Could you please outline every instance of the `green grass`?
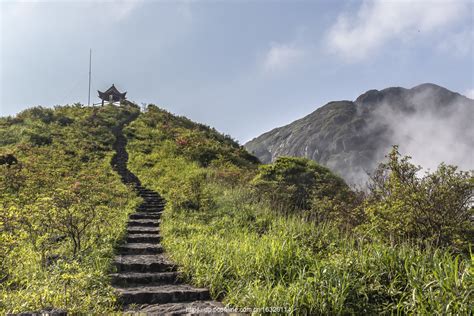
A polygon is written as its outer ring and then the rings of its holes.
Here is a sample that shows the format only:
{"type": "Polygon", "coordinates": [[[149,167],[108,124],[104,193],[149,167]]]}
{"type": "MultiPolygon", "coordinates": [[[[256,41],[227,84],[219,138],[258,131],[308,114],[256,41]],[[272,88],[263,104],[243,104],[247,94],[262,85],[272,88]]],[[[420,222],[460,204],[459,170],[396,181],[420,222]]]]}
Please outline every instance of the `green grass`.
{"type": "Polygon", "coordinates": [[[75,105],[52,109],[34,108],[20,113],[16,118],[0,118],[0,134],[4,136],[0,141],[0,155],[13,154],[20,163],[10,166],[0,165],[0,313],[33,312],[53,308],[66,310],[71,313],[104,313],[116,310],[116,297],[108,279],[115,246],[124,236],[128,214],[132,212],[139,201],[132,189],[123,185],[119,177],[111,168],[110,161],[113,154],[112,144],[114,140],[113,129],[137,109],[126,107],[121,108],[109,106],[98,108],[82,107],[75,105]]]}
{"type": "MultiPolygon", "coordinates": [[[[427,245],[423,247],[406,242],[391,245],[372,233],[369,224],[348,232],[342,232],[337,224],[310,222],[295,214],[283,216],[281,210],[272,209],[270,201],[257,194],[248,181],[257,173],[252,165],[219,158],[207,165],[201,165],[194,155],[187,155],[181,148],[181,134],[200,133],[199,129],[186,121],[186,127],[176,118],[170,119],[166,112],[152,108],[127,128],[129,140],[130,167],[140,178],[145,185],[163,194],[168,202],[161,226],[164,245],[168,253],[180,266],[188,280],[198,286],[208,287],[214,298],[222,299],[225,304],[236,307],[284,307],[295,314],[416,314],[437,315],[454,314],[463,315],[473,313],[472,256],[451,253],[449,248],[437,248],[427,245]],[[166,130],[159,124],[165,122],[166,130]]],[[[209,145],[205,142],[190,145],[195,152],[209,145]]],[[[226,147],[226,155],[234,155],[233,149],[226,147]]]]}
{"type": "Polygon", "coordinates": [[[174,260],[182,266],[185,274],[197,285],[209,287],[215,297],[222,297],[227,304],[243,307],[287,307],[298,314],[394,313],[439,314],[452,313],[467,314],[472,310],[473,288],[472,274],[468,273],[472,267],[469,260],[438,249],[421,250],[408,244],[390,247],[382,243],[367,242],[355,236],[343,235],[334,228],[305,222],[297,217],[284,218],[275,216],[271,210],[260,204],[249,203],[248,193],[241,190],[224,190],[216,187],[216,207],[211,211],[168,210],[162,225],[165,246],[174,260]]]}

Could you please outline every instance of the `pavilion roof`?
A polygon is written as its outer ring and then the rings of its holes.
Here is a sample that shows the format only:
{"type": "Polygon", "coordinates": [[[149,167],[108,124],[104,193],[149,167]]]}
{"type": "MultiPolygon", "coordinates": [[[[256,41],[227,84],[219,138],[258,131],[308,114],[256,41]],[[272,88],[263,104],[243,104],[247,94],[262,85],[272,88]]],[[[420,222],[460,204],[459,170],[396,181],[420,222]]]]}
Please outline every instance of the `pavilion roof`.
{"type": "Polygon", "coordinates": [[[115,98],[114,99],[118,98],[125,99],[125,96],[127,92],[123,92],[123,93],[119,91],[118,90],[113,83],[112,86],[106,90],[107,91],[102,92],[98,90],[99,96],[100,98],[105,100],[109,100],[109,96],[111,95],[115,98]]]}

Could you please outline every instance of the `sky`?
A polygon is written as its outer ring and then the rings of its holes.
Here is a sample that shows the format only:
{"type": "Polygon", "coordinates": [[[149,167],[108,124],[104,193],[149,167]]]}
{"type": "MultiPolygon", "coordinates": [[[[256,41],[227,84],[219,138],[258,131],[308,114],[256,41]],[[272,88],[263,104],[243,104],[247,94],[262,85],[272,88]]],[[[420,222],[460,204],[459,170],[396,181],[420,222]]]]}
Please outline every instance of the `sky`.
{"type": "Polygon", "coordinates": [[[13,115],[31,106],[51,106],[79,102],[87,105],[88,87],[89,49],[92,49],[92,102],[98,103],[97,90],[106,90],[113,82],[120,91],[127,91],[127,97],[138,104],[153,103],[171,112],[211,126],[243,143],[265,132],[304,116],[330,101],[355,99],[367,90],[398,86],[409,88],[425,82],[435,83],[474,99],[474,1],[402,1],[315,1],[237,1],[157,1],[147,0],[109,1],[16,1],[0,0],[0,116],[13,115]]]}

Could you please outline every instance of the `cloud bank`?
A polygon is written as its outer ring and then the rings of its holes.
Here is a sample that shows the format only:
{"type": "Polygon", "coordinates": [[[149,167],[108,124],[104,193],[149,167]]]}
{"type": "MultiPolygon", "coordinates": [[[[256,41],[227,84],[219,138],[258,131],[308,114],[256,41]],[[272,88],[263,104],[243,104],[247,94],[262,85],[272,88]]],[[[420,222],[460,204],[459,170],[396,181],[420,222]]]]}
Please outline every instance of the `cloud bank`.
{"type": "Polygon", "coordinates": [[[469,98],[472,99],[474,99],[474,88],[470,89],[467,89],[469,90],[465,91],[464,95],[469,98]]]}
{"type": "Polygon", "coordinates": [[[423,170],[435,170],[440,163],[444,163],[457,166],[462,170],[474,170],[474,157],[472,149],[474,145],[474,126],[472,122],[474,118],[474,101],[458,97],[447,103],[443,101],[429,88],[409,96],[405,101],[409,106],[408,110],[400,110],[400,106],[385,102],[379,105],[373,115],[372,124],[367,127],[376,131],[378,126],[386,126],[388,141],[383,147],[379,148],[373,166],[377,165],[389,151],[391,145],[398,145],[401,153],[412,157],[413,163],[422,166],[423,170]]]}
{"type": "Polygon", "coordinates": [[[360,61],[371,56],[389,41],[396,40],[406,41],[419,36],[426,36],[440,30],[444,30],[462,20],[469,12],[469,3],[464,1],[393,1],[365,0],[356,13],[350,12],[345,12],[339,15],[336,22],[330,29],[327,35],[327,40],[330,51],[348,62],[360,61]]]}

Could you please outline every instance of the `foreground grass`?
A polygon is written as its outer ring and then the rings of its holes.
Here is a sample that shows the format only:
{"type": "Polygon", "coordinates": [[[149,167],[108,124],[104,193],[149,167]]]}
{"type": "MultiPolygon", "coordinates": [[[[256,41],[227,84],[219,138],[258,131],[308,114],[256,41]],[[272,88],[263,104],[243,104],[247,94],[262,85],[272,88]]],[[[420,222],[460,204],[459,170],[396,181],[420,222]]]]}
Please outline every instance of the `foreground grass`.
{"type": "Polygon", "coordinates": [[[182,266],[185,273],[197,285],[210,287],[213,295],[223,297],[226,304],[243,307],[288,307],[297,314],[395,313],[438,314],[469,314],[472,310],[473,293],[472,264],[469,259],[453,255],[446,251],[431,249],[421,250],[408,244],[391,247],[384,244],[365,241],[361,238],[342,235],[336,229],[302,221],[297,217],[283,218],[277,217],[263,205],[249,203],[248,194],[245,190],[223,190],[216,187],[216,206],[211,210],[196,211],[180,210],[169,210],[163,220],[162,228],[165,246],[175,260],[182,266]]]}

